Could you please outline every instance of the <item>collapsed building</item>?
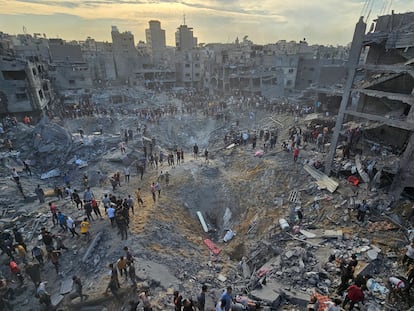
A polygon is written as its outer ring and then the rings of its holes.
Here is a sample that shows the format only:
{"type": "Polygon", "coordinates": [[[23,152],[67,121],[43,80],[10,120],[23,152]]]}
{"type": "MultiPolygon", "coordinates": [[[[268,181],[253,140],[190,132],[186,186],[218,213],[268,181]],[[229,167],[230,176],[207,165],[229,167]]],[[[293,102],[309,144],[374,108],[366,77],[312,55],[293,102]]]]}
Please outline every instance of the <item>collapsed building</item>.
{"type": "Polygon", "coordinates": [[[0,56],[0,66],[1,70],[0,81],[2,88],[0,92],[0,114],[5,115],[11,114],[18,115],[23,115],[29,112],[34,114],[38,114],[50,104],[53,96],[51,89],[50,82],[47,78],[47,72],[41,62],[21,59],[17,59],[5,56],[0,56]]]}
{"type": "Polygon", "coordinates": [[[414,126],[413,116],[414,90],[413,62],[414,54],[414,13],[396,14],[392,14],[379,17],[371,27],[371,31],[365,34],[366,26],[362,18],[356,26],[349,59],[347,66],[347,80],[342,93],[340,105],[336,106],[339,110],[331,146],[326,162],[326,172],[330,173],[334,170],[337,153],[337,147],[346,139],[347,131],[357,128],[364,132],[364,156],[376,155],[376,171],[384,174],[388,180],[389,193],[397,196],[404,191],[411,192],[414,188],[412,157],[414,138],[413,134],[414,126]],[[364,62],[360,63],[361,55],[363,48],[366,55],[364,62]]]}

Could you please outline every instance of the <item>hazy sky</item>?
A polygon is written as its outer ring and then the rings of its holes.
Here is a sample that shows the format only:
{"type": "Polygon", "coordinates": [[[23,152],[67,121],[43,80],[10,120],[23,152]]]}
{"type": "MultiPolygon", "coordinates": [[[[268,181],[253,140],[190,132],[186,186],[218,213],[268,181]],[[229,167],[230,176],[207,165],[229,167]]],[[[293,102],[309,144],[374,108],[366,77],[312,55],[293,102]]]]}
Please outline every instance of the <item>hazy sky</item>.
{"type": "Polygon", "coordinates": [[[167,45],[174,45],[174,34],[186,15],[186,24],[194,29],[194,35],[198,37],[198,42],[233,42],[237,36],[241,39],[246,35],[255,43],[273,43],[281,39],[298,41],[305,37],[310,44],[346,44],[351,41],[354,27],[367,1],[369,7],[366,12],[371,11],[369,21],[383,13],[390,13],[389,7],[397,13],[403,13],[414,9],[413,0],[240,0],[0,0],[0,31],[12,34],[22,33],[25,25],[28,34],[44,33],[49,37],[58,37],[68,40],[83,40],[89,36],[101,41],[111,41],[110,33],[112,25],[116,25],[121,32],[128,30],[134,34],[136,43],[140,40],[145,41],[145,30],[148,26],[148,20],[155,19],[161,21],[161,27],[166,30],[167,45]]]}

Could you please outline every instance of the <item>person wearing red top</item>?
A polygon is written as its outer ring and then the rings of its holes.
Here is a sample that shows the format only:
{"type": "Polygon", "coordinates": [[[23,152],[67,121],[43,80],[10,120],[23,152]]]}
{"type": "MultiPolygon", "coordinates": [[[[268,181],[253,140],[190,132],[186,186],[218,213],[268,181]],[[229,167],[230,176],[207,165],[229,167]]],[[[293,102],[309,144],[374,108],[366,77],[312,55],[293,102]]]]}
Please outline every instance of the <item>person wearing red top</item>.
{"type": "Polygon", "coordinates": [[[52,216],[53,226],[55,226],[58,222],[57,213],[57,209],[56,205],[52,202],[49,202],[49,205],[52,216]]]}
{"type": "Polygon", "coordinates": [[[9,264],[10,268],[12,274],[16,276],[20,283],[20,286],[22,286],[24,281],[23,282],[23,277],[21,273],[21,269],[18,266],[16,262],[12,260],[9,264]]]}
{"type": "Polygon", "coordinates": [[[347,294],[344,301],[342,306],[344,307],[349,303],[350,305],[349,310],[352,310],[355,304],[359,302],[363,302],[364,300],[364,294],[361,288],[356,285],[351,285],[347,290],[347,294]]]}
{"type": "Polygon", "coordinates": [[[298,158],[299,154],[299,148],[296,146],[294,149],[293,154],[293,158],[294,162],[296,162],[298,158]]]}

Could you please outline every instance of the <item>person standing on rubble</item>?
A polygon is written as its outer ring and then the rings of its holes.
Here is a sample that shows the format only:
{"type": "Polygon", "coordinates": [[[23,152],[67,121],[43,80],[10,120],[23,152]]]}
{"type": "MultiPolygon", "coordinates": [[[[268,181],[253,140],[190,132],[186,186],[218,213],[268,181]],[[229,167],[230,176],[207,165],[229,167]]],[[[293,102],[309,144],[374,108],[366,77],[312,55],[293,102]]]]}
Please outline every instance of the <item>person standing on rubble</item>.
{"type": "Polygon", "coordinates": [[[74,189],[72,196],[73,196],[73,200],[76,204],[77,209],[80,210],[83,208],[83,203],[76,189],[74,189]]]}
{"type": "Polygon", "coordinates": [[[149,300],[149,298],[150,294],[148,289],[147,289],[139,295],[139,297],[141,300],[143,304],[143,311],[153,311],[152,306],[149,300]]]}
{"type": "Polygon", "coordinates": [[[49,202],[49,207],[52,217],[53,227],[57,225],[55,224],[58,224],[57,209],[56,205],[52,202],[49,202]]]}
{"type": "Polygon", "coordinates": [[[127,259],[122,256],[117,260],[117,267],[118,271],[122,278],[123,275],[125,279],[126,282],[128,277],[127,268],[127,259]]]}
{"type": "Polygon", "coordinates": [[[402,264],[408,267],[413,264],[414,264],[414,240],[412,240],[410,244],[405,247],[406,251],[402,261],[402,264]]]}
{"type": "Polygon", "coordinates": [[[198,159],[198,155],[199,149],[198,145],[195,143],[195,145],[193,147],[193,153],[194,159],[198,159]]]}
{"type": "Polygon", "coordinates": [[[30,176],[32,176],[32,172],[30,167],[29,162],[28,160],[24,160],[23,163],[24,167],[24,171],[30,176]]]}
{"type": "Polygon", "coordinates": [[[30,278],[34,284],[36,288],[40,285],[41,281],[40,268],[40,264],[38,263],[29,262],[26,266],[25,268],[25,272],[30,278]]]}
{"type": "Polygon", "coordinates": [[[152,198],[155,205],[156,202],[156,189],[154,181],[150,186],[150,190],[152,195],[152,198]]]}
{"type": "Polygon", "coordinates": [[[298,146],[295,146],[294,150],[293,151],[293,161],[296,163],[299,156],[299,150],[298,146]]]}
{"type": "Polygon", "coordinates": [[[44,263],[43,256],[43,251],[39,246],[35,245],[32,249],[32,256],[33,260],[35,257],[36,259],[42,267],[44,263]]]}
{"type": "Polygon", "coordinates": [[[143,207],[144,203],[142,199],[141,191],[141,187],[140,189],[139,187],[135,193],[137,200],[137,202],[140,207],[143,207]]]}
{"type": "Polygon", "coordinates": [[[349,280],[353,279],[353,274],[356,266],[358,262],[355,255],[352,255],[352,259],[348,264],[344,259],[340,259],[336,261],[338,262],[340,266],[341,282],[337,290],[338,295],[342,295],[342,293],[346,290],[349,285],[349,280]]]}
{"type": "Polygon", "coordinates": [[[118,276],[118,271],[116,267],[115,267],[113,263],[110,263],[108,266],[110,270],[110,271],[111,280],[114,280],[116,284],[117,288],[120,288],[120,284],[118,276]]]}
{"type": "Polygon", "coordinates": [[[130,179],[130,170],[128,166],[124,168],[124,177],[125,183],[129,183],[130,179]]]}
{"type": "Polygon", "coordinates": [[[201,292],[198,294],[197,299],[197,306],[199,311],[205,311],[205,302],[207,290],[207,285],[202,285],[201,292]]]}
{"type": "Polygon", "coordinates": [[[183,299],[182,295],[180,295],[179,291],[174,291],[173,295],[174,311],[181,311],[182,307],[182,303],[183,299]]]}
{"type": "Polygon", "coordinates": [[[46,290],[46,287],[47,281],[43,282],[41,282],[37,289],[36,293],[40,303],[45,305],[46,306],[46,310],[51,310],[52,308],[51,300],[50,295],[46,290]]]}
{"type": "Polygon", "coordinates": [[[131,210],[133,215],[134,215],[134,201],[131,196],[132,195],[128,195],[128,199],[127,197],[126,202],[128,209],[130,209],[131,210]]]}
{"type": "Polygon", "coordinates": [[[224,311],[229,311],[231,307],[232,297],[232,287],[230,286],[228,286],[226,290],[227,291],[224,291],[221,297],[221,302],[224,299],[226,303],[225,302],[224,311]]]}
{"type": "Polygon", "coordinates": [[[225,298],[221,298],[218,302],[216,306],[216,311],[227,311],[226,306],[227,308],[227,300],[225,298]]]}
{"type": "Polygon", "coordinates": [[[23,246],[26,251],[27,249],[27,247],[25,243],[24,244],[24,240],[23,236],[20,231],[16,229],[18,228],[13,228],[13,230],[14,238],[17,244],[19,244],[23,246]]]}
{"type": "Polygon", "coordinates": [[[84,189],[87,189],[89,184],[89,182],[88,177],[86,173],[84,173],[82,177],[82,181],[83,183],[84,189]]]}
{"type": "Polygon", "coordinates": [[[167,188],[169,186],[170,176],[169,172],[167,170],[165,173],[165,181],[167,188]]]}
{"type": "Polygon", "coordinates": [[[119,301],[121,300],[118,293],[119,288],[115,280],[111,277],[110,281],[105,292],[106,295],[108,292],[108,290],[110,290],[113,296],[119,301]]]}
{"type": "Polygon", "coordinates": [[[98,201],[97,201],[94,197],[91,202],[91,206],[93,211],[96,216],[97,219],[98,217],[98,215],[101,219],[103,218],[101,213],[100,210],[98,201]]]}
{"type": "Polygon", "coordinates": [[[84,201],[84,207],[85,213],[87,217],[88,221],[93,221],[92,213],[93,209],[92,211],[92,206],[91,201],[84,201]]]}
{"type": "Polygon", "coordinates": [[[71,298],[80,297],[80,301],[83,302],[83,300],[88,298],[88,295],[83,294],[83,286],[81,280],[78,276],[74,275],[72,278],[73,282],[73,286],[74,286],[73,290],[73,294],[71,294],[71,298]]]}
{"type": "Polygon", "coordinates": [[[358,209],[357,220],[361,222],[362,223],[364,222],[365,216],[369,208],[368,203],[367,205],[366,200],[363,200],[361,204],[358,207],[358,209]]]}
{"type": "Polygon", "coordinates": [[[128,221],[126,217],[120,212],[117,212],[115,217],[115,221],[117,225],[119,232],[121,235],[121,239],[123,240],[127,240],[128,236],[128,221]]]}
{"type": "Polygon", "coordinates": [[[136,288],[137,284],[135,268],[134,264],[130,262],[127,263],[128,267],[128,274],[130,279],[131,279],[133,289],[134,288],[136,288]]]}
{"type": "Polygon", "coordinates": [[[38,199],[41,204],[45,203],[45,194],[43,190],[38,183],[36,190],[35,188],[35,193],[38,199]]]}
{"type": "Polygon", "coordinates": [[[90,223],[89,223],[87,218],[84,218],[82,222],[80,224],[80,234],[81,232],[82,236],[86,236],[88,241],[90,240],[90,233],[89,231],[90,223]]]}
{"type": "Polygon", "coordinates": [[[348,287],[346,296],[343,302],[342,307],[345,308],[345,307],[349,302],[349,309],[347,310],[353,310],[353,308],[357,303],[365,301],[364,300],[364,294],[361,288],[356,285],[350,285],[352,286],[348,287]]]}
{"type": "Polygon", "coordinates": [[[161,190],[161,184],[158,180],[155,185],[155,187],[158,193],[158,199],[160,198],[161,190]]]}
{"type": "Polygon", "coordinates": [[[75,238],[75,234],[78,238],[79,236],[79,235],[75,230],[75,224],[73,220],[70,216],[66,216],[66,225],[70,232],[71,232],[73,238],[74,236],[75,238]]]}
{"type": "Polygon", "coordinates": [[[13,179],[16,183],[16,184],[20,183],[20,179],[19,175],[14,167],[12,170],[12,175],[13,179]]]}
{"type": "Polygon", "coordinates": [[[23,286],[24,282],[24,279],[22,274],[21,271],[20,267],[18,267],[17,263],[13,260],[11,260],[9,264],[10,270],[13,275],[19,280],[20,286],[23,286]]]}

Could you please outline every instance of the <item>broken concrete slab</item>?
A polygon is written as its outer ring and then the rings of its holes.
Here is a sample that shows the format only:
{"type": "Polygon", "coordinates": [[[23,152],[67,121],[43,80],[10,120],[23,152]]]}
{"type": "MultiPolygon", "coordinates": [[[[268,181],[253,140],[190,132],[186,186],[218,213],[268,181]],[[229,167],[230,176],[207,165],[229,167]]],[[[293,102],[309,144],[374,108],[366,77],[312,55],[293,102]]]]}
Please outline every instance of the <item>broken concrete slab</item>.
{"type": "Polygon", "coordinates": [[[368,258],[372,261],[377,259],[378,257],[378,252],[375,250],[373,249],[369,249],[371,250],[368,250],[367,254],[368,258]]]}
{"type": "Polygon", "coordinates": [[[317,180],[317,182],[318,186],[322,189],[326,189],[331,193],[335,192],[339,185],[340,184],[322,172],[317,170],[309,165],[305,164],[303,167],[311,176],[317,180]]]}
{"type": "Polygon", "coordinates": [[[272,258],[263,265],[257,272],[258,275],[260,276],[264,275],[269,272],[276,268],[280,267],[281,261],[281,256],[277,256],[272,258]]]}
{"type": "Polygon", "coordinates": [[[58,293],[56,293],[51,295],[51,302],[54,307],[56,307],[63,301],[64,297],[64,296],[58,293]]]}
{"type": "Polygon", "coordinates": [[[301,228],[300,233],[303,235],[307,238],[317,238],[316,234],[306,230],[302,229],[301,228]]]}
{"type": "Polygon", "coordinates": [[[97,232],[99,233],[95,236],[84,255],[82,258],[82,262],[85,263],[89,262],[88,261],[88,259],[95,247],[98,243],[100,240],[102,236],[102,232],[97,232]]]}
{"type": "Polygon", "coordinates": [[[222,282],[225,282],[227,279],[228,278],[221,274],[218,274],[217,279],[222,282]]]}
{"type": "Polygon", "coordinates": [[[42,174],[41,177],[42,180],[55,177],[59,177],[61,173],[59,168],[55,168],[57,169],[53,169],[47,172],[42,174]]]}
{"type": "Polygon", "coordinates": [[[355,157],[356,168],[357,168],[358,173],[363,181],[366,183],[369,183],[370,179],[368,175],[363,168],[361,162],[360,154],[357,154],[355,157]]]}
{"type": "Polygon", "coordinates": [[[163,288],[166,289],[170,287],[177,288],[181,282],[172,274],[167,266],[151,261],[141,259],[140,262],[139,267],[137,267],[136,274],[138,279],[145,280],[148,282],[152,282],[158,284],[163,288]]]}
{"type": "Polygon", "coordinates": [[[268,281],[266,285],[259,289],[254,290],[249,293],[251,294],[252,298],[257,300],[267,302],[265,303],[271,304],[276,301],[281,300],[281,295],[283,292],[283,287],[281,284],[273,282],[268,281]]]}
{"type": "Polygon", "coordinates": [[[328,229],[324,230],[301,230],[300,232],[304,235],[309,239],[328,238],[340,238],[343,236],[343,232],[341,229],[337,230],[333,230],[328,229]],[[304,231],[304,233],[301,232],[304,231]]]}
{"type": "Polygon", "coordinates": [[[71,277],[70,279],[67,279],[61,282],[60,293],[60,294],[64,295],[68,293],[72,290],[73,285],[73,281],[71,277]]]}

